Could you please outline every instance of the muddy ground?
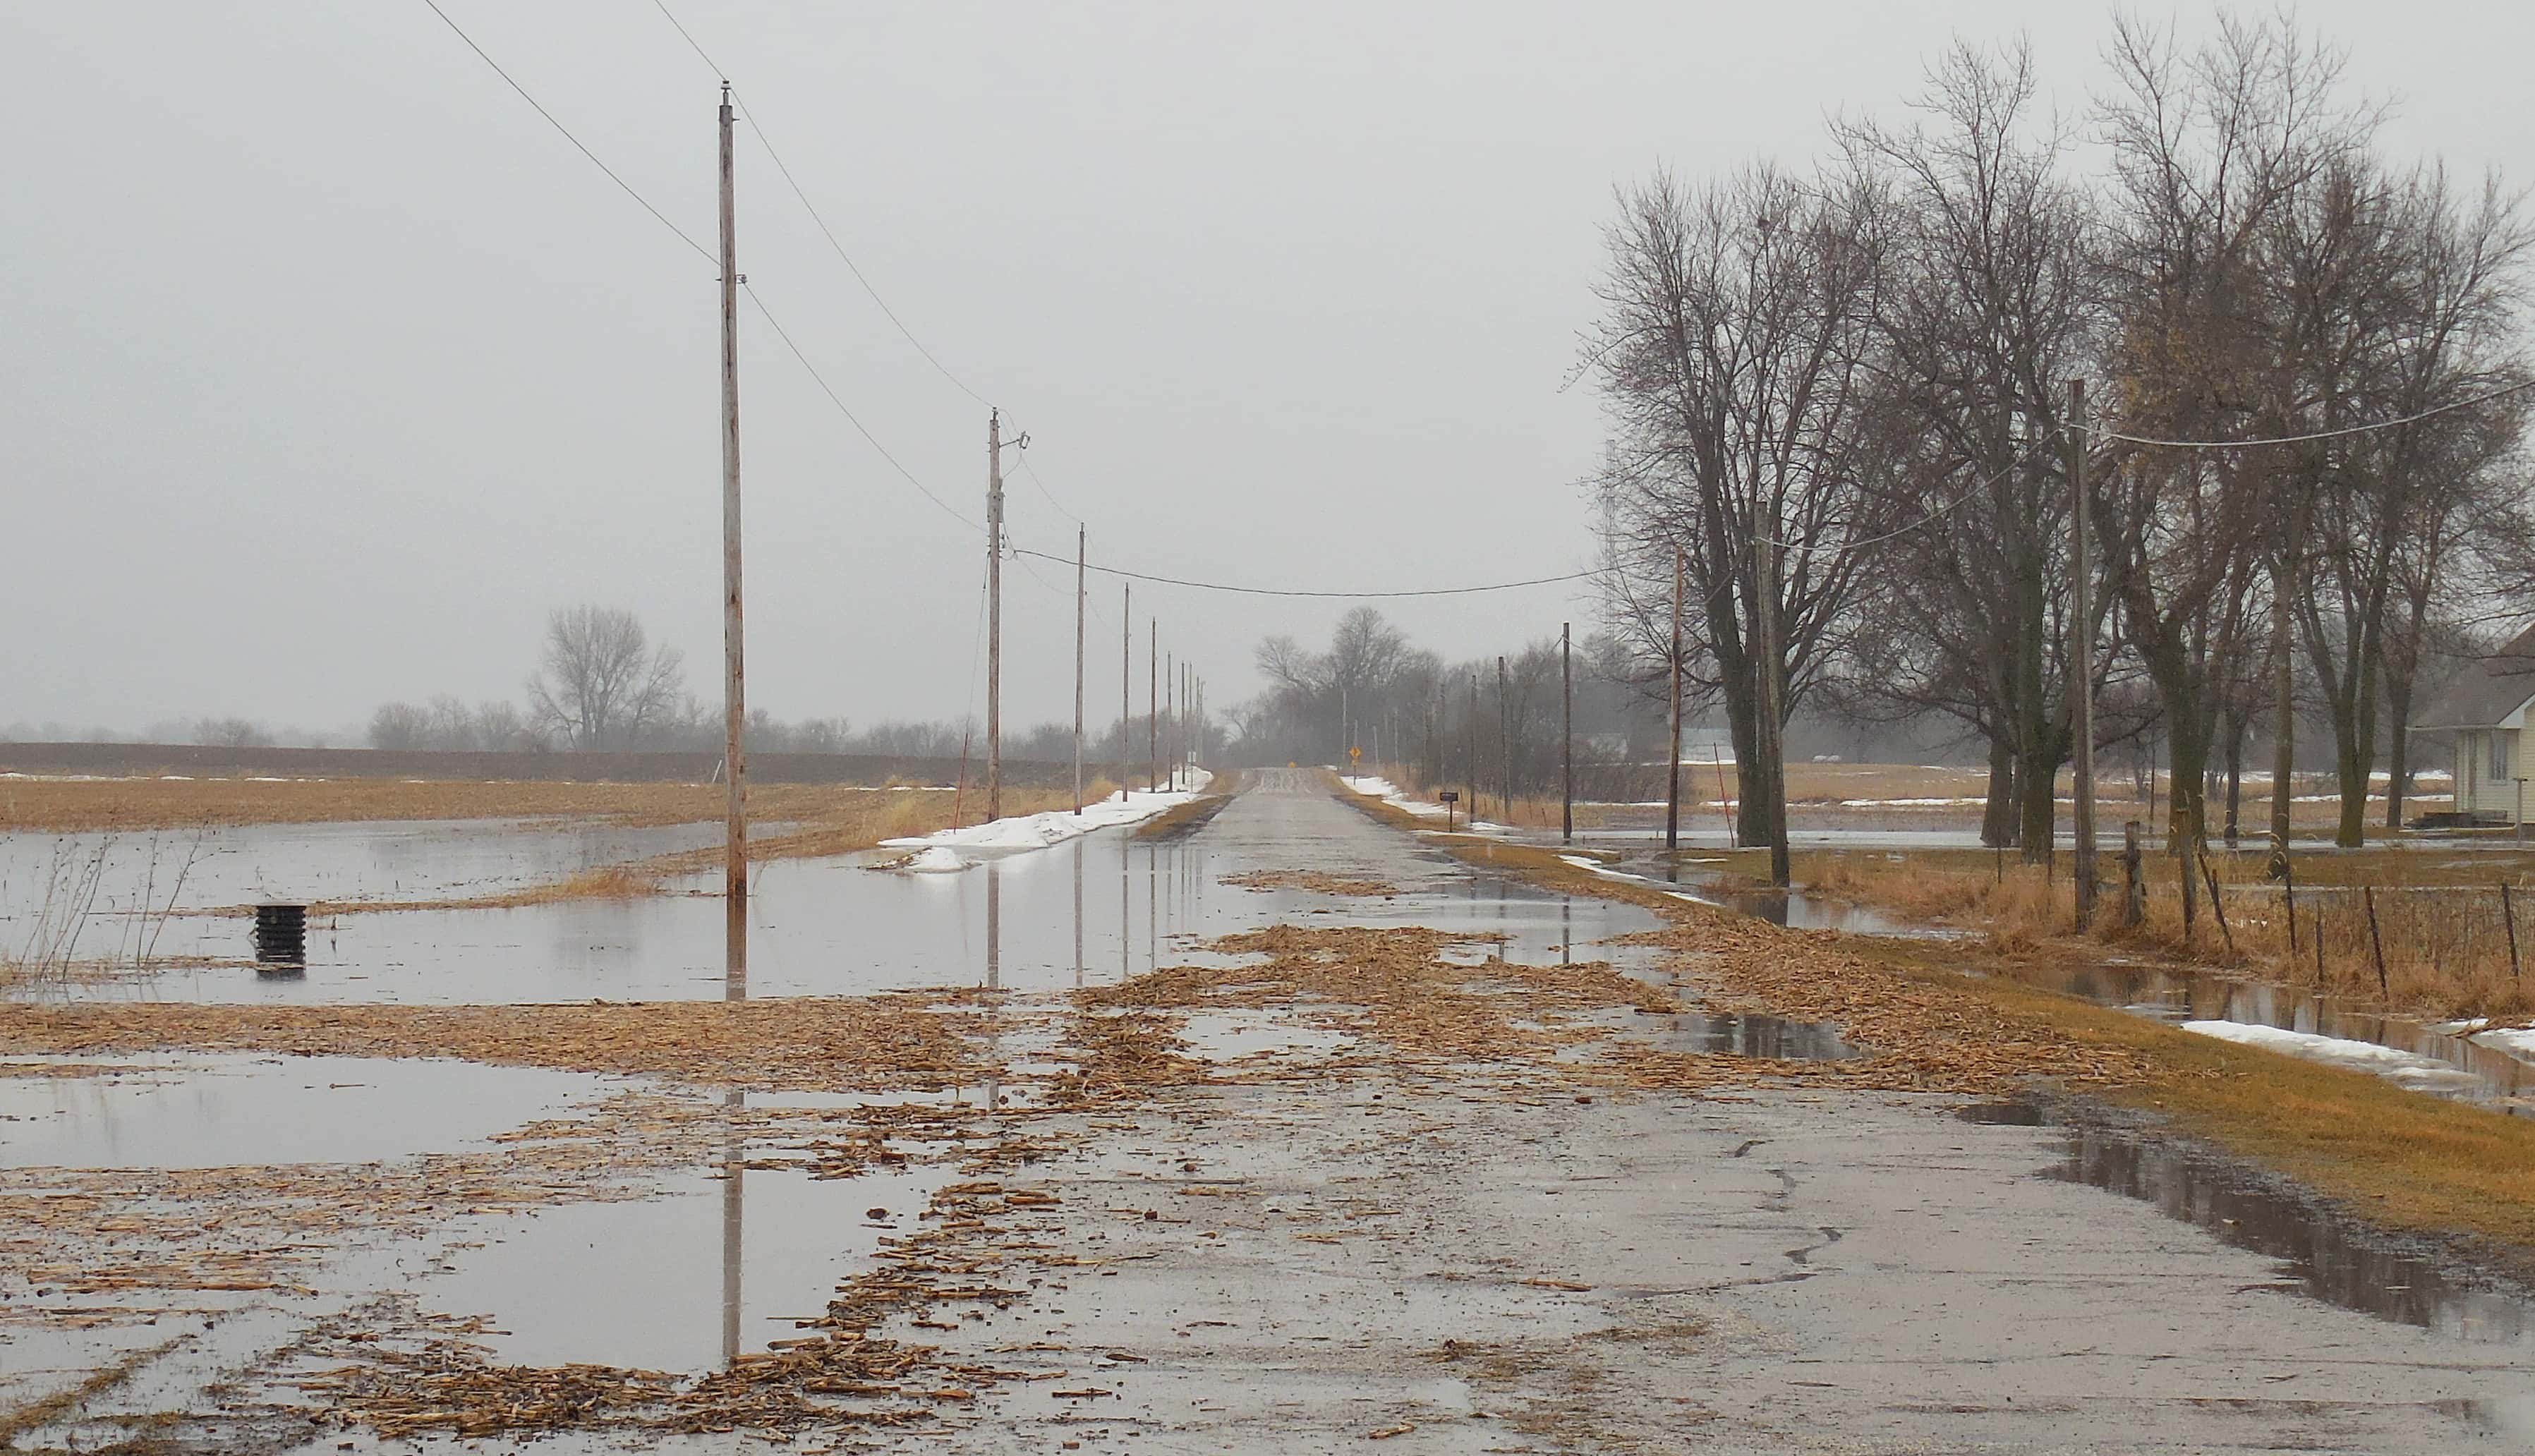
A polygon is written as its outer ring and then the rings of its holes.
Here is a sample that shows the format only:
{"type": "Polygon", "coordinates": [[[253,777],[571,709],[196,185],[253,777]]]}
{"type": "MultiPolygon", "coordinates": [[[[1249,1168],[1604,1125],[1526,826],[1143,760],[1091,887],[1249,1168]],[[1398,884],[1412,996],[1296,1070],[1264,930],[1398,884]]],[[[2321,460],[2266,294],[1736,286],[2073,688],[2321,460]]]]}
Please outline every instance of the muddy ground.
{"type": "MultiPolygon", "coordinates": [[[[938,966],[922,937],[895,992],[689,1007],[399,1005],[394,989],[314,993],[310,1004],[62,1001],[0,1026],[0,1419],[10,1449],[228,1451],[406,1449],[1386,1451],[2517,1450],[2535,1438],[2535,1319],[2516,1293],[2250,1172],[2118,1122],[2071,1128],[2002,1098],[2002,1077],[1728,1006],[1650,912],[1479,874],[1329,799],[1317,778],[1274,772],[1177,844],[1120,855],[1115,920],[995,924],[938,966]]],[[[1054,892],[995,890],[999,918],[1061,915],[1054,892]]],[[[383,979],[430,974],[414,956],[363,969],[383,979]]]]}

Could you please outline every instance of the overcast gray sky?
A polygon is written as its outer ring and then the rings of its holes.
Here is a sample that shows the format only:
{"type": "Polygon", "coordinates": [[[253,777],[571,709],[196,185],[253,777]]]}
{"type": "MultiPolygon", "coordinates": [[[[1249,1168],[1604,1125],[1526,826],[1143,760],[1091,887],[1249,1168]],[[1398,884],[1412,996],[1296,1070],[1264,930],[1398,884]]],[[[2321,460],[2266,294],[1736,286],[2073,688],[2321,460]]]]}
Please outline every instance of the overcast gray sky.
{"type": "MultiPolygon", "coordinates": [[[[1067,553],[1081,512],[1097,561],[1244,582],[1337,589],[1455,583],[1572,572],[1591,559],[1581,478],[1601,435],[1590,391],[1567,391],[1612,186],[1663,162],[1697,175],[1760,154],[1813,156],[1832,110],[1893,111],[1948,37],[2029,34],[2065,109],[2099,84],[2105,10],[2021,3],[1015,5],[675,0],[875,285],[932,351],[1033,437],[1032,465],[1010,486],[1016,541],[1067,553]]],[[[89,0],[1,7],[0,469],[7,518],[0,719],[138,727],[158,716],[229,713],[323,730],[357,726],[384,698],[518,696],[548,609],[584,599],[635,607],[711,697],[717,679],[719,484],[715,273],[571,150],[417,0],[227,6],[89,0]]],[[[751,700],[783,716],[944,717],[975,706],[981,546],[856,437],[758,318],[742,320],[751,700]]],[[[713,232],[714,79],[647,0],[441,0],[476,40],[689,235],[713,232]]],[[[985,411],[931,369],[854,284],[743,129],[739,161],[741,268],[837,391],[909,469],[972,518],[982,510],[985,411]]],[[[2356,84],[2400,101],[2387,150],[2535,179],[2525,78],[2535,6],[2334,0],[2300,13],[2352,50],[2356,84]]],[[[1138,698],[1147,611],[1231,700],[1254,689],[1249,647],[1270,631],[1321,638],[1343,606],[1139,588],[1138,698]]],[[[1008,720],[1071,716],[1071,572],[1034,563],[1008,573],[1008,720]]],[[[1502,650],[1590,613],[1579,592],[1560,586],[1386,608],[1448,656],[1502,650]]],[[[1094,586],[1093,713],[1116,712],[1118,589],[1094,586]]]]}

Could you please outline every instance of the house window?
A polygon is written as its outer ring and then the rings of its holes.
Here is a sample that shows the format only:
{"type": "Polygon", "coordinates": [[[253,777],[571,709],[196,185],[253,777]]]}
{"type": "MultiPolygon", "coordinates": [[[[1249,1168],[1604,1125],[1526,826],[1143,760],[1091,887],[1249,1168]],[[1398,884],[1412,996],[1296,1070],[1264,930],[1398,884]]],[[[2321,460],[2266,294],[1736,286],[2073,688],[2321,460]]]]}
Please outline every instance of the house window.
{"type": "Polygon", "coordinates": [[[2489,736],[2490,751],[2489,755],[2490,776],[2495,780],[2504,782],[2510,778],[2509,746],[2512,735],[2506,730],[2495,730],[2489,736]]]}

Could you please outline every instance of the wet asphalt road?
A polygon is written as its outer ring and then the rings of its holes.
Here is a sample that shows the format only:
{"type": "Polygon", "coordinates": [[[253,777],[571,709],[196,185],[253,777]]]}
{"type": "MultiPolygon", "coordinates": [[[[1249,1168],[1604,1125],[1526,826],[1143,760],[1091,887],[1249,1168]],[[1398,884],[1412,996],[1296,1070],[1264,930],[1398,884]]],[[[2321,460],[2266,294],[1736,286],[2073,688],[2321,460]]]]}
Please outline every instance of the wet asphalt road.
{"type": "MultiPolygon", "coordinates": [[[[1955,1099],[1802,1092],[1517,1104],[1426,1095],[1395,1084],[1328,1095],[1286,1088],[1227,1087],[1103,1139],[1103,1151],[1056,1172],[1076,1207],[1204,1206],[1188,1225],[1117,1217],[1096,1227],[1116,1275],[1083,1279],[979,1345],[1021,1337],[1144,1354],[1097,1377],[1118,1395],[1090,1412],[1024,1387],[995,1399],[948,1450],[1044,1449],[1052,1432],[1109,1431],[1085,1450],[1285,1452],[1357,1448],[1376,1430],[1390,1451],[1710,1450],[1932,1451],[2519,1450],[2535,1442],[2535,1336],[2517,1304],[2496,1300],[2436,1332],[2314,1299],[2279,1264],[2136,1200],[2043,1176],[2067,1156],[2062,1131],[1963,1122],[1955,1099]],[[1235,1192],[1173,1201],[1175,1188],[1199,1183],[1235,1192]],[[1331,1242],[1294,1237],[1299,1227],[1338,1229],[1331,1242]]],[[[1437,872],[1412,840],[1328,799],[1312,774],[1271,772],[1199,834],[1219,857],[1403,880],[1437,872]]]]}

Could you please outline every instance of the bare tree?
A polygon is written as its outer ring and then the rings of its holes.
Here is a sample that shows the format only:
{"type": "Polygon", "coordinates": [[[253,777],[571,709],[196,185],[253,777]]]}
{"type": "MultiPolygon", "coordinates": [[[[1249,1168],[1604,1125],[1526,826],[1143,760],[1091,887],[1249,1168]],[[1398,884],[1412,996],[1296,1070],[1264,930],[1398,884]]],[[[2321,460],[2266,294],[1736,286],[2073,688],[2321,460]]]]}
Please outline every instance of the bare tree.
{"type": "Polygon", "coordinates": [[[1619,195],[1619,218],[1605,229],[1604,316],[1587,340],[1587,364],[1598,372],[1614,437],[1599,491],[1609,624],[1656,662],[1669,662],[1676,551],[1687,566],[1686,637],[1703,687],[1723,697],[1741,768],[1742,842],[1771,846],[1773,875],[1786,873],[1782,724],[1834,653],[1860,585],[1879,497],[1868,481],[1889,465],[1863,425],[1884,259],[1874,191],[1853,178],[1803,180],[1763,163],[1700,189],[1686,189],[1665,173],[1619,195]]]}
{"type": "MultiPolygon", "coordinates": [[[[2336,99],[2341,59],[2286,23],[2222,20],[2217,39],[2187,57],[2170,38],[2123,18],[2111,50],[2118,91],[2097,109],[2116,171],[2106,274],[2117,315],[2110,402],[2124,434],[2199,442],[2290,434],[2300,418],[2266,335],[2263,243],[2280,211],[2328,166],[2363,147],[2375,114],[2336,99]]],[[[2174,784],[2171,812],[2178,841],[2197,846],[2206,837],[2205,783],[2221,687],[2247,650],[2248,613],[2261,569],[2294,585],[2294,562],[2283,569],[2281,516],[2295,514],[2285,468],[2269,452],[2138,448],[2090,472],[2103,565],[2125,641],[2137,655],[2164,707],[2174,784]]]]}
{"type": "Polygon", "coordinates": [[[528,684],[531,711],[538,724],[555,732],[573,749],[624,748],[672,721],[685,695],[680,653],[664,645],[653,649],[637,616],[624,609],[587,604],[556,610],[549,618],[542,667],[528,684]]]}
{"type": "Polygon", "coordinates": [[[1984,840],[2047,856],[2053,838],[2055,773],[2070,752],[2071,720],[2066,682],[2070,645],[2064,383],[2091,365],[2102,332],[2090,199],[2060,174],[2069,141],[2053,119],[2036,114],[2038,82],[2027,45],[1987,52],[1959,41],[1931,68],[1926,91],[1912,104],[1924,120],[1901,131],[1863,121],[1840,128],[1852,165],[1879,177],[1890,200],[1892,270],[1877,318],[1886,357],[1879,413],[1900,467],[1887,476],[1888,516],[1926,521],[1881,549],[1870,617],[1877,638],[1852,675],[1864,697],[1950,713],[1989,740],[1991,778],[1984,840]]]}

